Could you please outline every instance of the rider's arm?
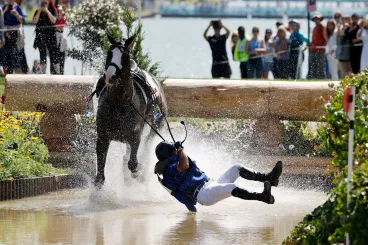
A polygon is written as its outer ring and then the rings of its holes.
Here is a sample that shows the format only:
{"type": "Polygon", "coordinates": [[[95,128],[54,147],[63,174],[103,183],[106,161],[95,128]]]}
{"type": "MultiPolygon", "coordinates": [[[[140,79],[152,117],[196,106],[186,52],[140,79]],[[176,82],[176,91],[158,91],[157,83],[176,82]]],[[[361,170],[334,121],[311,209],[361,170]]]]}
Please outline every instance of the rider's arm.
{"type": "Polygon", "coordinates": [[[183,150],[178,150],[179,160],[179,162],[177,168],[178,168],[178,172],[182,172],[187,170],[189,167],[189,160],[187,155],[186,154],[183,150]]]}

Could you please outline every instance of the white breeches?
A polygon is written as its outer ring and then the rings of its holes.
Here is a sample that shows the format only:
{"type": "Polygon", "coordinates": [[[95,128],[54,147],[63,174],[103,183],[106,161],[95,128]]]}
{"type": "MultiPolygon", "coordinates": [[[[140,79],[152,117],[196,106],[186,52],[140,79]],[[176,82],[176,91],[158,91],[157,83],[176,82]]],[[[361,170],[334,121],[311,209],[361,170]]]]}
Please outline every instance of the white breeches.
{"type": "Polygon", "coordinates": [[[211,181],[205,184],[199,192],[197,198],[197,202],[202,205],[209,206],[214,204],[228,197],[232,196],[231,191],[237,187],[234,183],[240,175],[239,174],[240,165],[235,165],[230,168],[224,173],[222,175],[217,181],[211,181]]]}

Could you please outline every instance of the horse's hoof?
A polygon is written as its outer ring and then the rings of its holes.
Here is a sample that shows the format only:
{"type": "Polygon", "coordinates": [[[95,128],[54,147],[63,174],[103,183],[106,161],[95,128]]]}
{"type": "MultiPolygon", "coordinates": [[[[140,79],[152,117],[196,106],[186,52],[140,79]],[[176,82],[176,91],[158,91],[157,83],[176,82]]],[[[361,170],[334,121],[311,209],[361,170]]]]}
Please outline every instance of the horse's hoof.
{"type": "Polygon", "coordinates": [[[103,176],[96,176],[94,183],[94,185],[96,188],[97,189],[101,189],[105,181],[105,177],[103,176]]]}
{"type": "Polygon", "coordinates": [[[141,171],[136,171],[131,173],[131,177],[135,179],[139,177],[142,173],[141,171]]]}

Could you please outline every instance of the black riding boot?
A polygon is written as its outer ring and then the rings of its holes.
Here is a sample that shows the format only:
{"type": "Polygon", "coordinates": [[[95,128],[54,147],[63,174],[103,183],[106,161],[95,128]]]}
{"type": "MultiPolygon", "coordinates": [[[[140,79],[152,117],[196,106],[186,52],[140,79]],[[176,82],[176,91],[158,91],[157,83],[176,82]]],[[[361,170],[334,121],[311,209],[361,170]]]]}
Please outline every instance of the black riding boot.
{"type": "Polygon", "coordinates": [[[266,181],[264,184],[264,189],[262,193],[251,193],[246,190],[237,187],[231,192],[232,196],[240,198],[246,200],[256,200],[264,202],[268,204],[274,204],[275,200],[272,194],[271,193],[271,186],[270,182],[266,181]]]}
{"type": "Polygon", "coordinates": [[[282,173],[282,167],[283,169],[282,162],[283,161],[278,161],[275,166],[269,174],[267,174],[255,172],[252,171],[243,167],[240,168],[239,173],[242,178],[249,180],[251,180],[263,182],[268,181],[270,182],[272,186],[278,186],[279,178],[282,173]]]}

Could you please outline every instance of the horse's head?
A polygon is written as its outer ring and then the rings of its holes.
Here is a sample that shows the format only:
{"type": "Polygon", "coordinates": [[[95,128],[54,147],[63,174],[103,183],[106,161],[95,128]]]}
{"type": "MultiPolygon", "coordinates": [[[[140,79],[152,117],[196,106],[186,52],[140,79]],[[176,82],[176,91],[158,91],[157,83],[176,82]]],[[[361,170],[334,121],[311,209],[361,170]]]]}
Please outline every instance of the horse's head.
{"type": "Polygon", "coordinates": [[[107,34],[107,36],[111,44],[107,59],[108,61],[106,72],[105,71],[106,82],[109,82],[110,78],[115,75],[122,76],[122,79],[129,78],[130,72],[130,57],[131,49],[133,45],[135,39],[135,35],[127,39],[122,41],[118,41],[114,39],[111,35],[107,34]]]}

